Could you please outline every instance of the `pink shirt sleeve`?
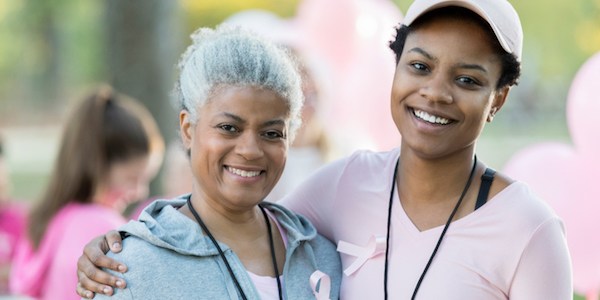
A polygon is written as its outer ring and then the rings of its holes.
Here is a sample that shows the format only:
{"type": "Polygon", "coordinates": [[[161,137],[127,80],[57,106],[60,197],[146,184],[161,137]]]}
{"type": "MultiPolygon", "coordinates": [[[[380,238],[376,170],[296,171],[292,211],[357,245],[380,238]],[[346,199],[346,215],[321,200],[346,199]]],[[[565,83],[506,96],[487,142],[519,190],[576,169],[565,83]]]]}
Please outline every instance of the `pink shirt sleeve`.
{"type": "Polygon", "coordinates": [[[293,211],[306,217],[314,225],[318,232],[327,238],[333,241],[332,214],[336,211],[334,210],[336,199],[336,195],[338,187],[338,183],[345,167],[348,159],[342,159],[331,163],[321,168],[317,171],[294,190],[278,202],[293,211]]]}
{"type": "Polygon", "coordinates": [[[572,273],[569,254],[565,237],[563,224],[560,220],[553,218],[541,224],[538,229],[534,233],[524,251],[517,268],[511,288],[509,299],[514,300],[538,299],[553,300],[572,299],[573,291],[572,273]]]}

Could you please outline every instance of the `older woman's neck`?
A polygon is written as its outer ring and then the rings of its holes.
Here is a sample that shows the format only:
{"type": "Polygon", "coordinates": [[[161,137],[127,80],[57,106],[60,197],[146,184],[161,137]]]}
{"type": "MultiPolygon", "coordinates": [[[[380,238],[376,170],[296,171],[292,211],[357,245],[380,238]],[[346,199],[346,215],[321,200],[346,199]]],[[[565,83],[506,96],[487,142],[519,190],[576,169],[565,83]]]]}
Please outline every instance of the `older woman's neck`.
{"type": "MultiPolygon", "coordinates": [[[[264,234],[266,226],[260,208],[256,206],[245,208],[228,208],[223,205],[197,195],[192,195],[191,202],[193,207],[211,232],[217,239],[235,239],[244,238],[252,239],[264,234]]],[[[179,211],[195,222],[196,220],[189,208],[185,204],[179,211]]]]}

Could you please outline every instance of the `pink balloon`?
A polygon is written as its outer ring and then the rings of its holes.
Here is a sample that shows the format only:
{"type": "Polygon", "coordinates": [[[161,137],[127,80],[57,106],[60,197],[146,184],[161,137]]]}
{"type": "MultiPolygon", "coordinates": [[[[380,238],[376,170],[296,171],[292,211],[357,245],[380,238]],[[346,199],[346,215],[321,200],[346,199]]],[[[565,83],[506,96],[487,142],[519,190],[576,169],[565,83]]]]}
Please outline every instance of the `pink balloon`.
{"type": "Polygon", "coordinates": [[[331,64],[336,72],[335,76],[339,75],[351,68],[352,60],[356,55],[356,45],[358,37],[355,33],[356,20],[359,12],[355,4],[356,0],[304,0],[299,4],[296,20],[298,26],[304,34],[305,40],[305,45],[318,55],[331,64]]]}
{"type": "Polygon", "coordinates": [[[516,179],[524,181],[554,209],[564,222],[567,233],[567,240],[572,259],[574,286],[576,292],[586,295],[588,299],[598,300],[600,288],[600,235],[597,231],[600,227],[600,186],[597,181],[600,168],[600,133],[600,124],[595,120],[600,111],[600,98],[594,95],[593,87],[600,81],[600,53],[592,57],[579,71],[571,86],[568,102],[568,124],[575,146],[559,143],[548,142],[531,146],[515,154],[505,166],[504,172],[516,179]]]}
{"type": "Polygon", "coordinates": [[[395,66],[393,54],[387,45],[394,35],[394,28],[402,20],[402,15],[394,4],[386,0],[305,0],[300,7],[297,19],[298,25],[307,38],[306,46],[332,64],[331,85],[324,123],[338,140],[355,142],[354,146],[372,148],[376,150],[387,150],[400,144],[400,136],[392,120],[389,105],[391,88],[395,66]],[[335,11],[333,18],[330,11],[335,11]],[[324,6],[332,8],[328,11],[324,6]]]}
{"type": "MultiPolygon", "coordinates": [[[[578,150],[587,156],[591,157],[596,156],[600,147],[600,123],[597,118],[597,113],[600,112],[600,95],[598,90],[600,82],[600,53],[598,53],[587,61],[583,67],[578,72],[571,86],[567,108],[567,119],[572,138],[578,150]]],[[[597,163],[595,167],[600,167],[597,163]]]]}
{"type": "Polygon", "coordinates": [[[557,209],[564,201],[554,201],[557,199],[569,198],[570,193],[572,192],[566,181],[571,181],[569,177],[559,175],[572,173],[574,167],[573,162],[576,160],[577,154],[571,146],[565,144],[559,143],[546,142],[531,146],[520,151],[513,155],[504,167],[503,171],[515,179],[525,182],[532,187],[539,196],[544,199],[563,217],[561,209],[557,209]],[[546,174],[556,174],[551,176],[546,176],[546,174]]]}

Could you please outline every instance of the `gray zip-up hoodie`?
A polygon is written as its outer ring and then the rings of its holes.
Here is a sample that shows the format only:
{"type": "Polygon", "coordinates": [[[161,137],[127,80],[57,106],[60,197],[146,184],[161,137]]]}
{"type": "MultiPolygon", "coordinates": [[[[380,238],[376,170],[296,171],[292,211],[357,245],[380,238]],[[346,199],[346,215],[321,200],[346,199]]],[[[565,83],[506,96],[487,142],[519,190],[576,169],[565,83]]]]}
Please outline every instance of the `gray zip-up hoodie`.
{"type": "MultiPolygon", "coordinates": [[[[144,209],[138,221],[131,221],[118,230],[130,235],[123,240],[123,251],[117,254],[112,253],[108,254],[128,266],[128,271],[123,274],[112,272],[112,274],[123,277],[127,283],[127,289],[117,289],[111,298],[98,294],[95,299],[241,299],[237,289],[216,249],[208,237],[204,236],[198,224],[176,210],[186,203],[187,195],[170,200],[157,200],[144,209]]],[[[284,299],[315,299],[310,281],[311,275],[318,270],[328,275],[331,280],[331,292],[328,299],[338,299],[342,272],[340,259],[334,244],[318,234],[308,220],[279,205],[265,202],[263,206],[274,215],[287,234],[286,259],[283,272],[284,299]]],[[[248,299],[259,299],[259,295],[239,258],[227,245],[219,243],[248,299]]]]}

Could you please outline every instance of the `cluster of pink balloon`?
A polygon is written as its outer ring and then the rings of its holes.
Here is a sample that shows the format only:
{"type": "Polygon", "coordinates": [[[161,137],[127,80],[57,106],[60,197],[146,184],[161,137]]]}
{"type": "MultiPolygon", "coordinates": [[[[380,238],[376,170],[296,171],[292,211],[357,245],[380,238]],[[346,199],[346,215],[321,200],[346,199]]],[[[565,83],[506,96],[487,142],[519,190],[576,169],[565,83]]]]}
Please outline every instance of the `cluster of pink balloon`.
{"type": "Polygon", "coordinates": [[[570,88],[567,105],[567,121],[573,145],[553,142],[542,143],[527,148],[514,155],[505,166],[504,171],[515,178],[527,182],[537,194],[547,201],[564,221],[567,233],[567,240],[573,261],[574,287],[576,292],[585,295],[589,299],[598,300],[600,288],[600,224],[600,185],[598,181],[600,169],[600,123],[594,116],[600,113],[600,97],[598,91],[600,80],[600,52],[588,60],[581,68],[574,79],[570,88]]]}
{"type": "Polygon", "coordinates": [[[327,130],[336,141],[342,143],[353,142],[340,147],[350,151],[359,148],[371,148],[375,150],[386,150],[398,145],[400,137],[391,118],[389,110],[389,99],[394,70],[394,59],[392,51],[388,49],[387,45],[394,35],[394,27],[402,20],[402,15],[397,6],[388,0],[304,0],[299,6],[295,17],[285,20],[265,11],[244,11],[230,17],[226,22],[243,25],[270,37],[276,41],[294,47],[305,57],[314,62],[321,76],[317,76],[325,85],[321,116],[327,130]]]}

